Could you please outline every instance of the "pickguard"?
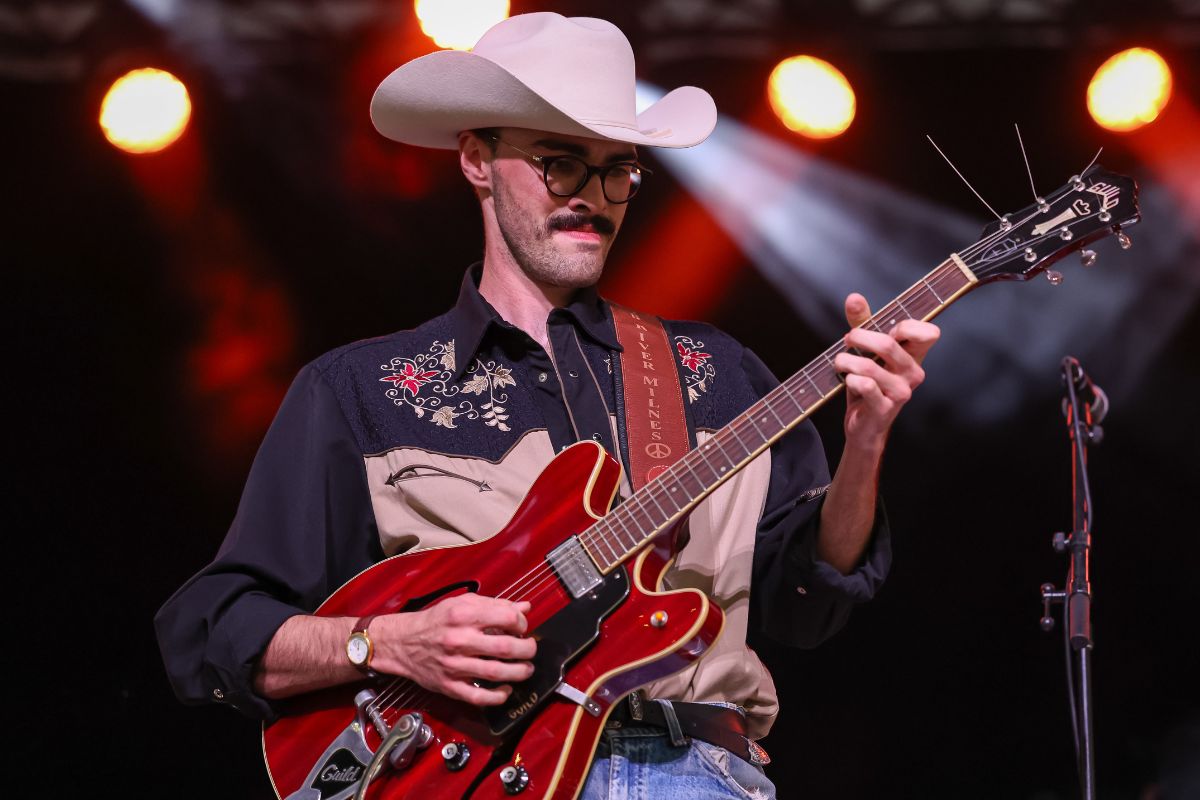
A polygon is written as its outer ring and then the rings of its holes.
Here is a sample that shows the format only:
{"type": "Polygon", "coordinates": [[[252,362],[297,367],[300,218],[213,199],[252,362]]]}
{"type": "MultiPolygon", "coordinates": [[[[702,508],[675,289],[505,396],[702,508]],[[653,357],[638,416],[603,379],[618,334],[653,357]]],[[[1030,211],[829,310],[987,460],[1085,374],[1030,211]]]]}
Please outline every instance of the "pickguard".
{"type": "Polygon", "coordinates": [[[599,637],[601,622],[614,611],[629,594],[629,579],[625,568],[621,567],[611,571],[598,586],[570,603],[535,630],[533,636],[537,642],[537,651],[533,659],[534,673],[528,680],[515,685],[506,703],[484,709],[484,717],[492,733],[501,737],[522,722],[546,702],[563,679],[564,670],[599,637]]]}

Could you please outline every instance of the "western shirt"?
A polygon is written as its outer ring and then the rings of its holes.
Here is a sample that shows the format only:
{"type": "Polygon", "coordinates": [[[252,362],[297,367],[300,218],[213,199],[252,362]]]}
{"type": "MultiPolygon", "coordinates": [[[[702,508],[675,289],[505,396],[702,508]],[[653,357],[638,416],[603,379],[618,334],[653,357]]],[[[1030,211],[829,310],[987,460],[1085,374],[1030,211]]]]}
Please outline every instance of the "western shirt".
{"type": "MultiPolygon", "coordinates": [[[[468,271],[455,307],[419,327],[335,349],[303,367],[290,388],[252,466],[234,521],[215,558],[172,596],[155,617],[156,628],[170,680],[183,702],[224,702],[249,715],[271,720],[279,710],[252,687],[255,666],[278,628],[293,615],[310,613],[343,583],[382,558],[423,548],[481,540],[503,527],[538,474],[561,448],[591,438],[624,463],[613,374],[621,354],[607,303],[592,290],[581,290],[568,306],[552,310],[547,319],[548,350],[501,317],[478,292],[479,265],[468,271]]],[[[681,673],[646,687],[650,696],[680,700],[733,702],[746,709],[752,737],[765,736],[779,709],[771,674],[745,643],[752,627],[789,646],[813,647],[842,627],[854,605],[873,596],[890,566],[889,533],[880,507],[867,551],[856,570],[845,576],[815,555],[817,524],[829,473],[819,436],[806,420],[696,506],[689,520],[690,536],[666,578],[670,588],[701,588],[726,612],[725,631],[706,655],[681,673]]],[[[779,383],[755,354],[713,326],[697,322],[664,321],[682,386],[689,439],[698,445],[779,383]]]]}

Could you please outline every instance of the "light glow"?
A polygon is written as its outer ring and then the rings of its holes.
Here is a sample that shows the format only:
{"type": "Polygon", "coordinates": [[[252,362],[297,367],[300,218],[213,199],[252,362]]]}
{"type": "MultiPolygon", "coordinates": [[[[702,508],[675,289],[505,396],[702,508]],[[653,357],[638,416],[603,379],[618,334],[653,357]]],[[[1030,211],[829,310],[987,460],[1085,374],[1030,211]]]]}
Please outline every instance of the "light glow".
{"type": "Polygon", "coordinates": [[[837,136],[847,129],[855,116],[856,104],[855,94],[845,76],[831,64],[821,59],[803,55],[789,58],[781,62],[771,73],[768,83],[768,94],[771,107],[786,127],[793,131],[812,138],[823,139],[837,136]]]}
{"type": "Polygon", "coordinates": [[[1138,47],[1123,51],[1111,57],[1097,70],[1088,87],[1087,102],[1089,111],[1097,123],[1108,130],[1123,132],[1135,130],[1153,122],[1160,114],[1171,96],[1172,80],[1170,69],[1160,55],[1153,50],[1138,47]]]}
{"type": "Polygon", "coordinates": [[[186,128],[191,115],[191,101],[186,88],[180,80],[170,73],[155,68],[144,68],[128,72],[112,84],[101,104],[99,123],[106,137],[115,146],[130,153],[142,154],[160,151],[178,139],[186,128]]]}
{"type": "Polygon", "coordinates": [[[446,49],[469,50],[488,29],[507,18],[510,11],[510,0],[415,0],[414,7],[422,32],[439,46],[446,49]]]}

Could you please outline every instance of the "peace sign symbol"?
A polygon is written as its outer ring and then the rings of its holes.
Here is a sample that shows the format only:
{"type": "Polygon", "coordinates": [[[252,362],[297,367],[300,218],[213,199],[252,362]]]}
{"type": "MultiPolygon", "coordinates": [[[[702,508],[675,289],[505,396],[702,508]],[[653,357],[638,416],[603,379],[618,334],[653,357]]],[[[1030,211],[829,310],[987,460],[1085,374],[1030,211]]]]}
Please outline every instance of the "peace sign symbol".
{"type": "Polygon", "coordinates": [[[645,447],[645,452],[652,458],[661,460],[666,458],[671,455],[671,448],[660,442],[652,442],[645,447]]]}

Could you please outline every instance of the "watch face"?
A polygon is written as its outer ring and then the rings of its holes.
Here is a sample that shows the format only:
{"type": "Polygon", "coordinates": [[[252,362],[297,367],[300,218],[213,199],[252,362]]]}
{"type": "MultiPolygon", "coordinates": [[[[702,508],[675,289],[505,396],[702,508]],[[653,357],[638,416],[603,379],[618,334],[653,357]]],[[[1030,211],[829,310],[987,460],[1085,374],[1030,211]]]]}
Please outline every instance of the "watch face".
{"type": "Polygon", "coordinates": [[[356,634],[350,637],[347,643],[347,654],[350,660],[354,665],[359,666],[365,665],[370,655],[370,644],[363,636],[356,634]]]}

